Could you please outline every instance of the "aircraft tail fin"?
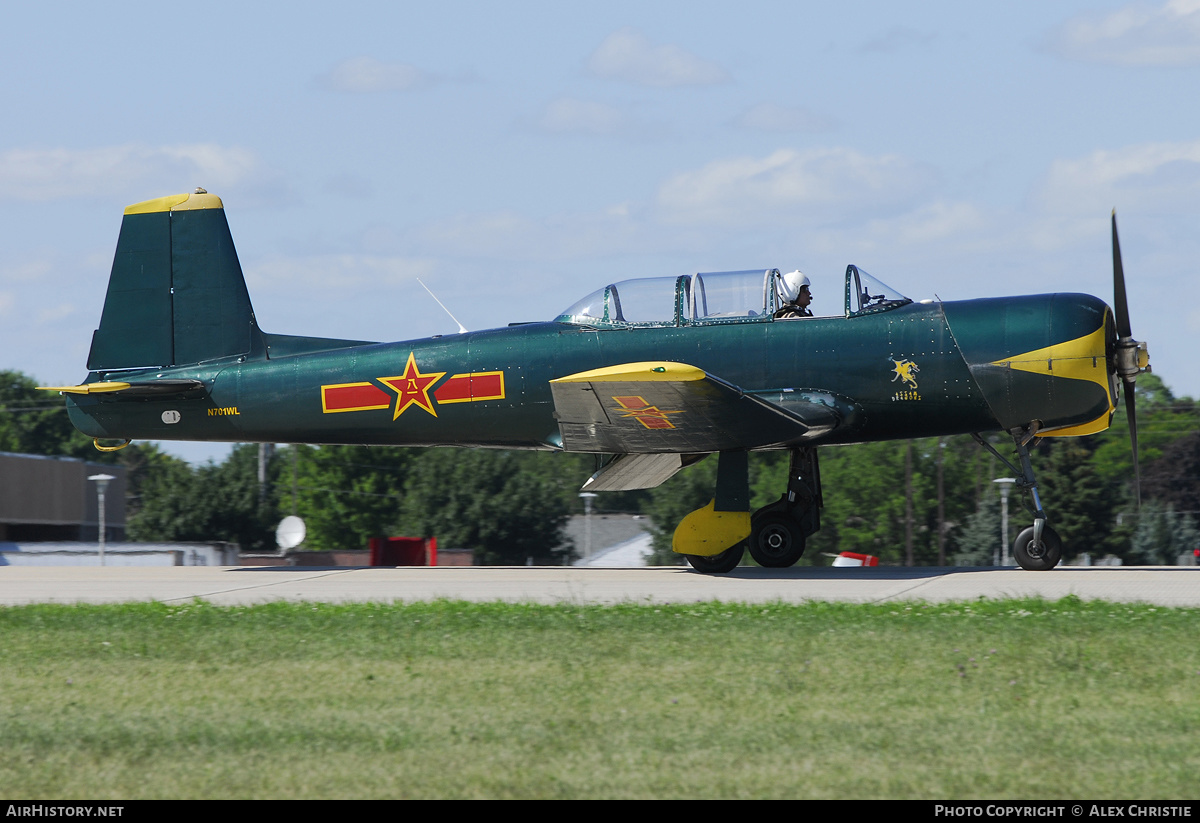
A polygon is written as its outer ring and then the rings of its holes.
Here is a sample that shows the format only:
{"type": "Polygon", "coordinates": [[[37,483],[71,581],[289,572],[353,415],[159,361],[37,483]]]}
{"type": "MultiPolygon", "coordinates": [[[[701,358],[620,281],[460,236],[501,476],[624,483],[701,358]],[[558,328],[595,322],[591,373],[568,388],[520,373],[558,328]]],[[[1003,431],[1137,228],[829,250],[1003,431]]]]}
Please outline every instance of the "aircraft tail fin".
{"type": "Polygon", "coordinates": [[[169,196],[134,204],[125,210],[99,328],[94,333],[87,366],[91,371],[145,367],[188,365],[233,356],[257,354],[264,351],[263,336],[257,326],[221,199],[198,188],[195,193],[169,196]]]}

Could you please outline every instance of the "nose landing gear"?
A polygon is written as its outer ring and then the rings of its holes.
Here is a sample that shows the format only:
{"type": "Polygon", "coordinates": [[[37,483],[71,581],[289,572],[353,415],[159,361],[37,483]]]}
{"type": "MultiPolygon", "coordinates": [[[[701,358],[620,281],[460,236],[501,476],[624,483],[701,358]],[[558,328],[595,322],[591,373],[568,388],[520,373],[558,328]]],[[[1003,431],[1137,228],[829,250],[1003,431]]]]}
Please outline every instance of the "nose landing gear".
{"type": "Polygon", "coordinates": [[[1036,435],[1041,425],[1036,421],[1027,426],[1014,429],[1009,432],[1013,438],[1022,467],[1017,468],[977,433],[972,435],[975,440],[999,459],[1013,471],[1018,488],[1030,494],[1034,517],[1033,525],[1021,531],[1012,546],[1013,556],[1021,568],[1032,571],[1044,571],[1052,569],[1060,562],[1062,554],[1062,542],[1059,536],[1047,522],[1047,516],[1042,506],[1035,477],[1029,455],[1028,444],[1036,435]]]}

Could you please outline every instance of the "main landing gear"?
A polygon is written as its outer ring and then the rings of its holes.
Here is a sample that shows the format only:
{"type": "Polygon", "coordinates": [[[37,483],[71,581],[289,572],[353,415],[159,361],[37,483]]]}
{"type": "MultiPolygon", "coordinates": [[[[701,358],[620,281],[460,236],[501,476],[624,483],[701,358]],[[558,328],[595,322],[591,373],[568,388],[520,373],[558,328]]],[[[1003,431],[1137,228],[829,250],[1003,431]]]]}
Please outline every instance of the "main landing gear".
{"type": "Polygon", "coordinates": [[[977,442],[998,458],[1014,472],[1018,488],[1029,493],[1034,516],[1034,524],[1020,532],[1012,547],[1014,559],[1022,569],[1033,571],[1044,571],[1052,569],[1060,562],[1062,555],[1062,542],[1058,534],[1047,523],[1047,516],[1042,506],[1028,451],[1028,444],[1037,434],[1039,425],[1036,421],[1028,426],[1010,430],[1009,434],[1013,437],[1021,464],[1019,469],[976,433],[972,435],[977,442]]]}
{"type": "Polygon", "coordinates": [[[806,538],[820,529],[821,492],[818,460],[815,448],[792,449],[786,492],[776,501],[750,514],[747,452],[724,452],[719,455],[716,497],[707,506],[686,516],[674,532],[673,549],[686,557],[690,565],[699,572],[712,574],[727,573],[739,564],[746,548],[761,567],[780,568],[794,565],[804,553],[806,538]]]}

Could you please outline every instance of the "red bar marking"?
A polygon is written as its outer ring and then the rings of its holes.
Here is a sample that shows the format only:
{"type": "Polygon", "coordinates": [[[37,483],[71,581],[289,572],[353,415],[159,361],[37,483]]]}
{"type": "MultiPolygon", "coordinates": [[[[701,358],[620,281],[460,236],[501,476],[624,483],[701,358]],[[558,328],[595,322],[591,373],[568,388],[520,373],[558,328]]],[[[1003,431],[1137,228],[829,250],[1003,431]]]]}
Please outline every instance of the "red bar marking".
{"type": "Polygon", "coordinates": [[[330,413],[382,409],[389,408],[392,399],[384,390],[368,382],[322,385],[322,413],[330,413]]]}
{"type": "Polygon", "coordinates": [[[433,394],[440,404],[470,402],[505,398],[503,371],[495,372],[457,374],[447,379],[433,394]]]}
{"type": "Polygon", "coordinates": [[[435,399],[440,403],[470,402],[471,398],[470,391],[471,386],[470,375],[454,375],[446,380],[434,393],[435,399]]]}

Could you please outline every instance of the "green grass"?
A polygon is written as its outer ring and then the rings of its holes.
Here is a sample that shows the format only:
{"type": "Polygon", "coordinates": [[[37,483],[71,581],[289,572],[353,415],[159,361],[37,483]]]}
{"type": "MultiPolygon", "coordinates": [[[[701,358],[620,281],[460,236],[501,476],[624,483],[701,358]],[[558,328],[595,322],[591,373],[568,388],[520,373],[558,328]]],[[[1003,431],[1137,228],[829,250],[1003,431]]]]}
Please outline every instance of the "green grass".
{"type": "Polygon", "coordinates": [[[441,797],[445,798],[711,797],[734,798],[1194,798],[1200,766],[1200,650],[1200,611],[1066,601],[1001,601],[951,605],[727,605],[586,607],[457,603],[374,605],[275,604],[243,609],[205,605],[37,606],[0,609],[0,793],[10,799],[441,797]]]}

